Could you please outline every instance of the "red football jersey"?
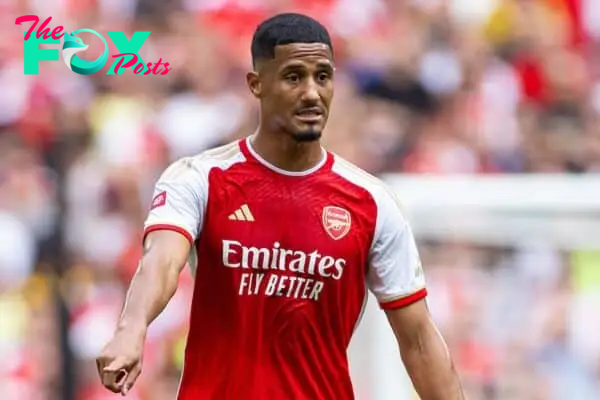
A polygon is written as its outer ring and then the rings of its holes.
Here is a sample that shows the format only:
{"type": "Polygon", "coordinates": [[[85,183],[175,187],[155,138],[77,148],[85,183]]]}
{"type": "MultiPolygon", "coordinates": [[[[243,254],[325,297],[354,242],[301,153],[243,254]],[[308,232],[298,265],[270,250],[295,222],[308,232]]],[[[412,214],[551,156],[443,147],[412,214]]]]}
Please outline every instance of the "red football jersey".
{"type": "Polygon", "coordinates": [[[395,195],[383,182],[324,149],[322,162],[306,172],[285,172],[261,158],[251,147],[251,137],[173,163],[163,174],[156,185],[153,205],[145,224],[145,234],[153,230],[168,229],[181,233],[193,244],[194,252],[191,262],[195,283],[184,368],[178,400],[354,399],[347,357],[347,348],[365,305],[368,289],[374,293],[383,308],[403,307],[426,296],[425,282],[415,241],[395,195]]]}

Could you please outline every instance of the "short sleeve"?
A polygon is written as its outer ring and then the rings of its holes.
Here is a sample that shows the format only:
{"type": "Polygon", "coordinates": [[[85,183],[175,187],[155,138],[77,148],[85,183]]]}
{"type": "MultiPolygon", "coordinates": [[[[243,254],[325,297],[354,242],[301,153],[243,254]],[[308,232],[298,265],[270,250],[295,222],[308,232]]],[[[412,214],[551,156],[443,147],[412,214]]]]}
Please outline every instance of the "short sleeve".
{"type": "Polygon", "coordinates": [[[182,234],[193,244],[197,237],[202,224],[208,191],[208,178],[199,167],[195,165],[191,158],[183,158],[170,165],[163,173],[155,185],[152,203],[144,227],[144,239],[148,233],[158,230],[171,230],[182,234]]]}
{"type": "Polygon", "coordinates": [[[369,288],[376,297],[382,309],[392,309],[406,306],[424,298],[427,294],[424,275],[419,254],[411,228],[402,214],[400,203],[395,194],[387,190],[382,190],[382,194],[375,199],[377,204],[377,217],[374,237],[370,251],[370,262],[368,274],[368,282],[369,288]]]}

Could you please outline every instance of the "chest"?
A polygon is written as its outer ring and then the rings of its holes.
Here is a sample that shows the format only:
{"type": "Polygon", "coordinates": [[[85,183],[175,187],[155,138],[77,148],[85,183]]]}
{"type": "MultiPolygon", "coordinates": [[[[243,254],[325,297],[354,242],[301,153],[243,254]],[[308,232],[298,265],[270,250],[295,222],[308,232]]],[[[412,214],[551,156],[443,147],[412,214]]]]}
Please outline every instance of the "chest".
{"type": "Polygon", "coordinates": [[[279,179],[261,176],[240,179],[233,176],[218,176],[212,182],[207,204],[203,232],[210,247],[217,251],[221,251],[225,240],[245,247],[261,249],[282,249],[290,254],[296,252],[308,254],[316,252],[322,257],[342,258],[347,260],[364,258],[373,235],[375,214],[367,198],[326,177],[316,177],[309,179],[279,179]]]}

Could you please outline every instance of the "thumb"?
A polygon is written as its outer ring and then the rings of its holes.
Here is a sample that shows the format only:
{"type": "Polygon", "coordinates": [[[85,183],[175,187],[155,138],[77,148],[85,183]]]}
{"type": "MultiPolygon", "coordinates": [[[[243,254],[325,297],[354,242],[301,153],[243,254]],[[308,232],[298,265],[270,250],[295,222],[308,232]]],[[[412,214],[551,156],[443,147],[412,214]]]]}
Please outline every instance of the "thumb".
{"type": "Polygon", "coordinates": [[[118,372],[119,370],[126,369],[128,365],[125,359],[121,357],[118,357],[112,361],[106,366],[103,369],[104,372],[118,372]]]}
{"type": "Polygon", "coordinates": [[[125,363],[118,359],[111,362],[107,367],[103,368],[101,377],[103,385],[110,389],[112,391],[116,393],[121,391],[123,382],[126,378],[129,372],[126,370],[125,363]]]}

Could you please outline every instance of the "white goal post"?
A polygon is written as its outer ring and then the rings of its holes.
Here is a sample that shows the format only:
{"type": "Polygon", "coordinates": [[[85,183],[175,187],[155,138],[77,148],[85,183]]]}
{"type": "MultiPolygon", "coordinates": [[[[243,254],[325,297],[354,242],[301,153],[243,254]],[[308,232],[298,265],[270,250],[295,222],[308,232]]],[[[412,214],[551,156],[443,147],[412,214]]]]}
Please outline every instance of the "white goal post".
{"type": "MultiPolygon", "coordinates": [[[[488,246],[505,246],[512,247],[544,244],[559,249],[600,249],[600,175],[559,175],[547,174],[525,175],[451,175],[447,176],[431,175],[410,175],[390,174],[381,176],[399,196],[417,239],[453,240],[457,239],[488,246]]],[[[395,340],[383,313],[378,307],[374,298],[370,295],[366,311],[351,344],[349,353],[353,382],[358,400],[414,400],[413,390],[401,363],[395,340]]]]}

